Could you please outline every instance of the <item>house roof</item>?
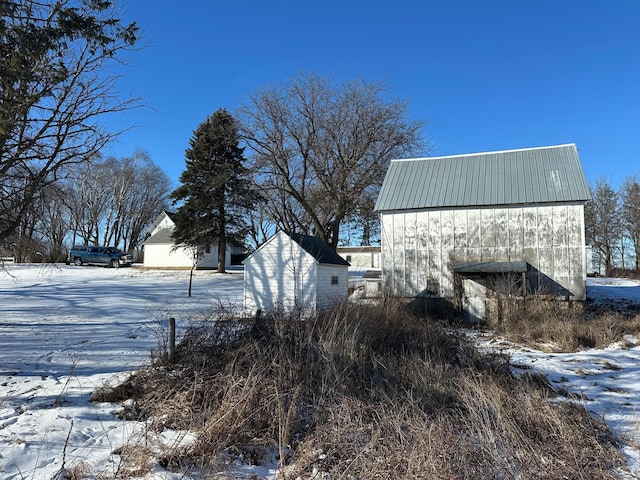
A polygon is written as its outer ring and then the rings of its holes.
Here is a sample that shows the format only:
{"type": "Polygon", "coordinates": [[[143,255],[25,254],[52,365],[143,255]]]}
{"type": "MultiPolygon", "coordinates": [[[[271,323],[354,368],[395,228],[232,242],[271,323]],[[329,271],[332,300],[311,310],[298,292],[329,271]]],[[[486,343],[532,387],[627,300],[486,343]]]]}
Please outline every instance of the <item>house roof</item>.
{"type": "Polygon", "coordinates": [[[243,243],[238,240],[233,239],[229,239],[227,242],[227,243],[229,247],[240,248],[245,249],[246,247],[243,243]]]}
{"type": "Polygon", "coordinates": [[[165,217],[168,217],[174,224],[175,222],[175,214],[172,212],[168,212],[170,211],[163,210],[156,218],[153,223],[149,226],[148,231],[151,232],[163,221],[165,217]]]}
{"type": "Polygon", "coordinates": [[[298,244],[304,250],[314,258],[319,264],[329,264],[349,266],[350,264],[320,239],[316,237],[289,232],[280,230],[254,252],[245,259],[244,263],[249,259],[259,252],[278,235],[285,235],[298,244]]]}
{"type": "Polygon", "coordinates": [[[173,244],[174,242],[172,236],[173,228],[163,228],[145,240],[144,243],[145,245],[150,244],[173,244]]]}
{"type": "Polygon", "coordinates": [[[389,167],[374,209],[381,211],[446,207],[457,207],[586,201],[591,197],[575,144],[450,156],[392,160],[389,167]]]}
{"type": "Polygon", "coordinates": [[[325,264],[344,265],[349,267],[349,263],[338,254],[319,238],[311,236],[282,231],[294,241],[299,244],[302,248],[315,258],[318,263],[325,264]]]}
{"type": "Polygon", "coordinates": [[[362,277],[364,279],[381,279],[381,271],[379,270],[367,270],[362,277]]]}

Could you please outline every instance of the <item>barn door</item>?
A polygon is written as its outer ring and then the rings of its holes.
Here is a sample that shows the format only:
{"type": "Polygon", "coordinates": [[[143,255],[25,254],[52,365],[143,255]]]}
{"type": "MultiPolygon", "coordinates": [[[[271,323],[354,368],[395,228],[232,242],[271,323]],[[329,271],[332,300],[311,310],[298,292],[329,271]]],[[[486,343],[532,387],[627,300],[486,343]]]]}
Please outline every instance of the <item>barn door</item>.
{"type": "Polygon", "coordinates": [[[474,279],[468,278],[463,278],[463,306],[467,314],[468,321],[472,323],[478,323],[484,321],[486,318],[486,287],[474,279]]]}

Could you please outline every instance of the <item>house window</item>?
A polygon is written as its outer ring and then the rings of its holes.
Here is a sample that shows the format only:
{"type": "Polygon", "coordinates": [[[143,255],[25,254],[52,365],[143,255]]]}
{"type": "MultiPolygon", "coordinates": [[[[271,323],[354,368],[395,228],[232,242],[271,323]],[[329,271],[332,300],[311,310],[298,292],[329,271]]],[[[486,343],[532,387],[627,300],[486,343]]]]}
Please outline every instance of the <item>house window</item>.
{"type": "Polygon", "coordinates": [[[210,244],[207,244],[205,248],[205,252],[207,253],[211,253],[211,248],[210,244]]]}
{"type": "Polygon", "coordinates": [[[350,263],[351,263],[352,260],[352,256],[351,255],[347,255],[346,257],[346,261],[350,263]]]}
{"type": "Polygon", "coordinates": [[[338,285],[339,283],[339,277],[337,276],[332,276],[331,279],[331,285],[338,285]]]}

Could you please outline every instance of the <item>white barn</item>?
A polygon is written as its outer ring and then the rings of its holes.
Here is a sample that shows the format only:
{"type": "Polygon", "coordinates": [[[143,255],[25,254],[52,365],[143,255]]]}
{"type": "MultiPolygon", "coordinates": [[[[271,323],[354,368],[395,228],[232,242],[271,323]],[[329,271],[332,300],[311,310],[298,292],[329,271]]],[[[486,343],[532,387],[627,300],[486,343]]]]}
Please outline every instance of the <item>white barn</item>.
{"type": "MultiPolygon", "coordinates": [[[[197,269],[216,269],[218,264],[218,245],[212,245],[195,248],[184,246],[175,247],[174,242],[171,236],[175,225],[172,213],[163,211],[156,219],[149,229],[149,235],[144,242],[144,259],[143,266],[147,268],[172,269],[192,269],[195,260],[197,269]]],[[[226,249],[225,262],[225,267],[229,267],[232,263],[232,256],[236,254],[237,246],[229,244],[226,249]]]]}
{"type": "Polygon", "coordinates": [[[246,315],[253,316],[258,311],[269,313],[277,310],[316,311],[348,299],[348,263],[321,240],[315,237],[280,231],[244,260],[244,309],[246,315]]]}
{"type": "Polygon", "coordinates": [[[544,293],[555,298],[584,300],[586,296],[585,278],[586,272],[584,204],[590,195],[575,144],[453,156],[395,160],[391,162],[375,205],[381,219],[382,279],[385,294],[417,300],[425,306],[444,303],[464,308],[475,319],[486,318],[487,296],[496,292],[501,282],[510,282],[511,293],[523,295],[532,292],[544,293]]]}

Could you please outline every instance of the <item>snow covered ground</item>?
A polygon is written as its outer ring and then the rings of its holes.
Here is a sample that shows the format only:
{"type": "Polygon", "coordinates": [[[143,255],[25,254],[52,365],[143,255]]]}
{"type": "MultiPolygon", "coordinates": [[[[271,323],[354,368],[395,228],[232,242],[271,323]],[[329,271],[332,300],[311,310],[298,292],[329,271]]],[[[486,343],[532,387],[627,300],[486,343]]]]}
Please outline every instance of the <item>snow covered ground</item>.
{"type": "MultiPolygon", "coordinates": [[[[175,317],[180,327],[197,314],[220,305],[240,305],[242,300],[242,273],[238,272],[224,275],[201,271],[195,273],[192,297],[187,297],[189,271],[149,271],[138,268],[109,269],[98,267],[7,265],[7,272],[0,272],[0,479],[52,479],[64,466],[71,467],[81,462],[104,475],[120,471],[119,457],[111,452],[140,436],[147,445],[186,441],[189,437],[183,432],[165,432],[154,438],[138,423],[121,421],[113,414],[119,407],[112,404],[93,404],[88,401],[93,390],[148,362],[151,350],[157,346],[170,317],[175,317]]],[[[550,354],[508,346],[514,364],[537,369],[547,374],[556,386],[584,394],[585,407],[604,419],[613,431],[625,440],[628,463],[640,475],[640,347],[614,344],[605,350],[591,350],[575,354],[550,354]]],[[[589,279],[589,296],[598,301],[609,298],[628,303],[640,303],[640,282],[589,279]]],[[[187,478],[163,470],[157,465],[144,480],[187,478]]],[[[275,473],[273,467],[244,472],[271,479],[275,473]]]]}
{"type": "MultiPolygon", "coordinates": [[[[49,479],[64,466],[70,467],[82,461],[104,472],[116,472],[119,467],[118,458],[110,453],[137,434],[140,427],[133,422],[123,422],[113,415],[116,405],[89,403],[93,389],[115,379],[113,375],[134,370],[150,360],[150,349],[156,348],[170,317],[175,317],[179,327],[195,315],[222,304],[242,304],[242,272],[223,275],[202,271],[195,272],[192,295],[188,297],[188,271],[149,271],[136,268],[109,269],[101,267],[6,265],[7,272],[0,272],[0,479],[49,479]]],[[[171,474],[161,473],[147,478],[174,478],[171,474]]]]}
{"type": "MultiPolygon", "coordinates": [[[[634,476],[625,478],[640,478],[640,339],[627,338],[622,342],[611,345],[605,349],[591,349],[576,353],[547,353],[511,344],[500,338],[492,338],[483,344],[509,354],[515,371],[532,369],[544,373],[557,391],[565,390],[581,397],[583,405],[595,416],[603,420],[623,445],[622,450],[626,457],[628,465],[634,476]]],[[[623,309],[633,308],[636,312],[640,306],[640,282],[635,280],[607,278],[587,278],[587,297],[596,303],[609,305],[623,309]]]]}

